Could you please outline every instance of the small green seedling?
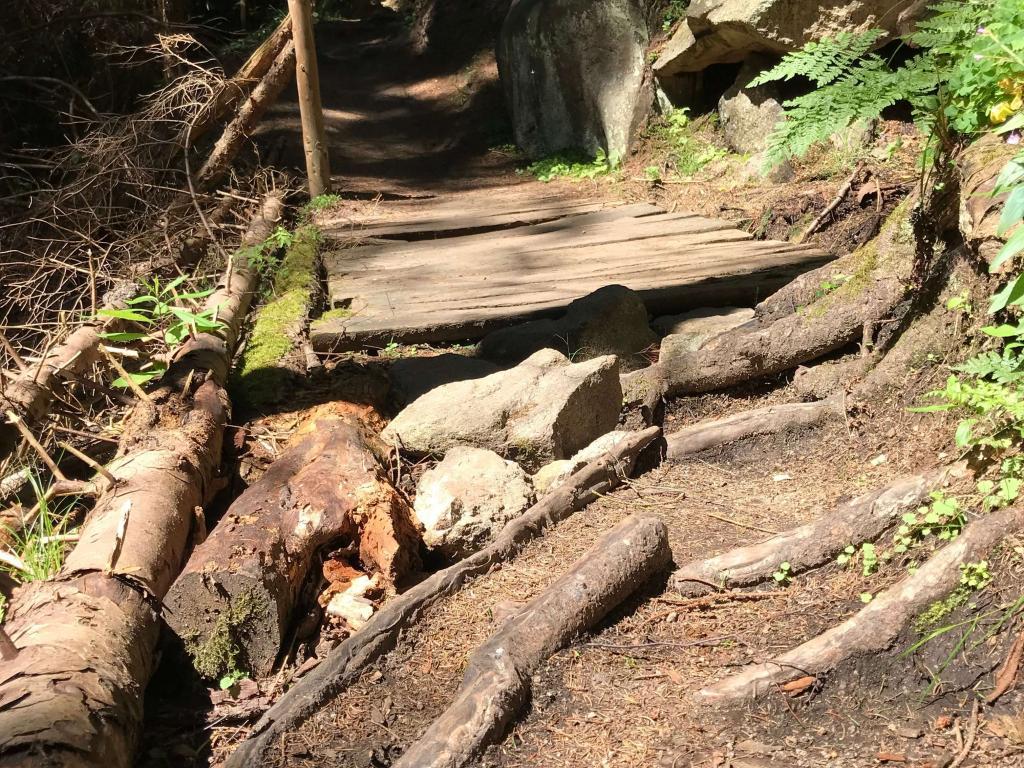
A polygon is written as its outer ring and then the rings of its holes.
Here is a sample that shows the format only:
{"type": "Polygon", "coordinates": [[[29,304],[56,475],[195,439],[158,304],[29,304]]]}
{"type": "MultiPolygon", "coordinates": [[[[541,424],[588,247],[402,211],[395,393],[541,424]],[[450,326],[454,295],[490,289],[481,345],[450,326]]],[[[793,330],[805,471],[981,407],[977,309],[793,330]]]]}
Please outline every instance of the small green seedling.
{"type": "Polygon", "coordinates": [[[773,574],[773,578],[778,584],[783,585],[789,584],[791,580],[791,564],[787,561],[782,561],[778,568],[773,574]]]}

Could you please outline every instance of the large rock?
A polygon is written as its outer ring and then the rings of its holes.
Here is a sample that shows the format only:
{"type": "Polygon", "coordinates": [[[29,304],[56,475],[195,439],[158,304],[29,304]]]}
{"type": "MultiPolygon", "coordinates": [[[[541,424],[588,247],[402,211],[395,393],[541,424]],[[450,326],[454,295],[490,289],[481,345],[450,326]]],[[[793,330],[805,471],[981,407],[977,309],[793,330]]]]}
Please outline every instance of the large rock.
{"type": "Polygon", "coordinates": [[[843,3],[832,0],[693,0],[688,7],[687,16],[679,26],[654,65],[655,74],[662,77],[702,71],[711,65],[744,61],[752,53],[782,54],[800,48],[807,42],[834,35],[841,31],[862,31],[871,28],[881,28],[898,34],[904,31],[925,5],[917,0],[852,0],[843,3]]]}
{"type": "Polygon", "coordinates": [[[718,108],[723,137],[733,150],[740,153],[753,154],[765,149],[768,137],[778,122],[784,118],[784,111],[781,102],[783,98],[776,83],[751,88],[746,85],[761,72],[771,66],[771,61],[765,57],[755,55],[745,61],[734,83],[720,98],[718,108]]]}
{"type": "Polygon", "coordinates": [[[389,373],[392,392],[399,403],[404,405],[412,402],[424,394],[440,386],[454,382],[481,378],[498,371],[498,367],[489,361],[453,353],[446,353],[429,357],[412,357],[398,359],[392,364],[389,373]]]}
{"type": "Polygon", "coordinates": [[[450,450],[438,465],[424,473],[419,483],[414,506],[415,515],[424,528],[423,539],[427,546],[451,558],[465,557],[481,548],[494,538],[506,523],[522,514],[532,504],[534,493],[529,476],[515,463],[507,460],[490,450],[468,447],[457,447],[450,450]]]}
{"type": "Polygon", "coordinates": [[[443,455],[457,445],[467,445],[489,449],[517,461],[531,471],[554,459],[568,458],[598,436],[613,429],[617,422],[622,402],[618,362],[614,356],[605,356],[573,365],[565,356],[546,348],[536,353],[514,368],[479,379],[448,384],[426,393],[400,412],[382,433],[386,440],[415,455],[443,455]]]}
{"type": "Polygon", "coordinates": [[[653,97],[646,71],[646,52],[649,36],[641,0],[514,0],[502,27],[497,48],[498,66],[512,117],[516,143],[529,155],[537,157],[568,149],[580,149],[592,155],[603,150],[611,157],[624,157],[637,130],[645,118],[653,97]]]}
{"type": "Polygon", "coordinates": [[[621,285],[609,285],[570,303],[565,314],[557,319],[542,319],[495,331],[481,341],[478,352],[482,357],[505,363],[518,363],[542,348],[551,348],[567,354],[575,362],[609,354],[617,355],[625,368],[630,369],[646,363],[635,359],[641,351],[655,343],[657,338],[649,327],[646,307],[638,294],[621,285]]]}
{"type": "Polygon", "coordinates": [[[701,308],[684,314],[658,319],[657,328],[664,329],[667,334],[660,344],[659,359],[662,363],[696,351],[713,338],[746,323],[754,317],[754,309],[727,307],[725,308],[701,308]]]}

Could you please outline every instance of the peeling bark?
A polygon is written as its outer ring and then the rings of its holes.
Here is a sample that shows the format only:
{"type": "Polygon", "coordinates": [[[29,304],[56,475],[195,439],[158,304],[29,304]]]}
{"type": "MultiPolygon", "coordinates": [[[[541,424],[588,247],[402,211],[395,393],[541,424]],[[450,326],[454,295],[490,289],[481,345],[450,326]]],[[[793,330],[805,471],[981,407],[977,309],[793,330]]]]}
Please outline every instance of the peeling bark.
{"type": "MultiPolygon", "coordinates": [[[[142,719],[142,694],[152,672],[159,624],[156,610],[182,565],[196,511],[214,495],[228,405],[227,394],[213,377],[202,381],[202,370],[193,369],[201,382],[192,394],[165,387],[158,403],[141,403],[132,418],[135,428],[128,430],[115,459],[106,468],[118,481],[102,493],[82,527],[78,543],[56,576],[18,589],[11,602],[5,627],[19,653],[0,668],[0,766],[87,766],[118,768],[130,766],[142,719]]],[[[281,199],[273,196],[264,206],[262,216],[280,214],[281,199]]],[[[229,336],[236,339],[243,314],[235,314],[229,336]]],[[[252,227],[243,242],[248,245],[259,227],[252,227]]],[[[241,279],[235,281],[236,291],[244,287],[241,279]]],[[[235,268],[248,268],[241,258],[235,268]]],[[[223,347],[228,356],[234,347],[223,347]]]]}
{"type": "Polygon", "coordinates": [[[360,560],[369,571],[380,573],[390,586],[417,567],[419,539],[407,503],[388,482],[379,459],[387,450],[365,422],[376,417],[372,410],[342,403],[320,407],[298,427],[291,445],[269,469],[232,504],[206,541],[197,547],[165,600],[168,624],[186,643],[200,672],[210,678],[228,671],[231,654],[242,668],[262,677],[270,672],[287,631],[291,613],[318,550],[333,542],[357,543],[360,560]],[[233,615],[235,626],[224,624],[233,615]]]}
{"type": "Polygon", "coordinates": [[[499,564],[512,558],[548,527],[568,517],[620,483],[624,468],[661,435],[660,428],[652,427],[640,432],[632,433],[603,457],[591,463],[570,477],[566,483],[544,497],[520,517],[508,523],[493,543],[478,552],[435,574],[385,605],[364,627],[331,651],[326,660],[300,680],[258,721],[250,735],[226,761],[227,768],[236,768],[268,762],[281,737],[296,728],[330,699],[353,682],[374,661],[396,645],[402,632],[428,608],[446,596],[457,592],[472,578],[486,573],[499,564]]]}
{"type": "Polygon", "coordinates": [[[909,621],[934,601],[942,599],[959,584],[961,564],[982,558],[1004,537],[1024,528],[1024,510],[1012,508],[991,513],[970,523],[957,538],[936,553],[914,574],[876,596],[870,603],[844,622],[775,659],[755,665],[699,691],[695,696],[700,702],[716,705],[756,698],[794,679],[827,673],[854,655],[883,652],[893,644],[909,621]]]}
{"type": "Polygon", "coordinates": [[[897,520],[902,513],[916,507],[951,474],[963,470],[958,464],[951,468],[937,470],[901,479],[887,486],[857,497],[822,515],[810,523],[797,527],[765,541],[735,549],[709,559],[694,561],[680,567],[669,580],[672,587],[683,594],[702,594],[709,591],[709,585],[728,587],[750,586],[769,579],[781,562],[790,562],[793,575],[830,563],[846,546],[874,540],[897,520]]]}
{"type": "Polygon", "coordinates": [[[588,630],[672,559],[665,524],[656,517],[629,517],[604,536],[560,578],[518,612],[470,656],[465,677],[452,703],[395,764],[395,768],[461,768],[472,764],[490,743],[495,741],[528,702],[531,678],[542,662],[581,633],[588,630]]]}

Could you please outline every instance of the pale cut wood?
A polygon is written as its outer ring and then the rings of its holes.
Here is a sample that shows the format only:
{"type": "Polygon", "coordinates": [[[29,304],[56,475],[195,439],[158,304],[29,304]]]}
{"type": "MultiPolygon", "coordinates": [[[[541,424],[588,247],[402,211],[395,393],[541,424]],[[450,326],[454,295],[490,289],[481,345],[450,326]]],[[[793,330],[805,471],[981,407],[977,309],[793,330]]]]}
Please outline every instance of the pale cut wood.
{"type": "Polygon", "coordinates": [[[312,11],[310,0],[289,0],[288,4],[295,44],[296,58],[295,70],[309,193],[311,198],[330,192],[330,176],[328,150],[321,100],[312,11]]]}

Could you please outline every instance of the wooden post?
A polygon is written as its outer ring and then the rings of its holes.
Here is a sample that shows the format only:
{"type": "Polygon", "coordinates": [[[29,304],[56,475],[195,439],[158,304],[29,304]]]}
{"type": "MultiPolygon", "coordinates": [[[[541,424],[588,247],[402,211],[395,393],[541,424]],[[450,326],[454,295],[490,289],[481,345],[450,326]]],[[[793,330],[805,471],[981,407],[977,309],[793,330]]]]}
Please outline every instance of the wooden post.
{"type": "Polygon", "coordinates": [[[330,169],[320,93],[311,4],[310,0],[288,0],[296,53],[296,77],[308,181],[310,198],[330,192],[330,169]]]}

